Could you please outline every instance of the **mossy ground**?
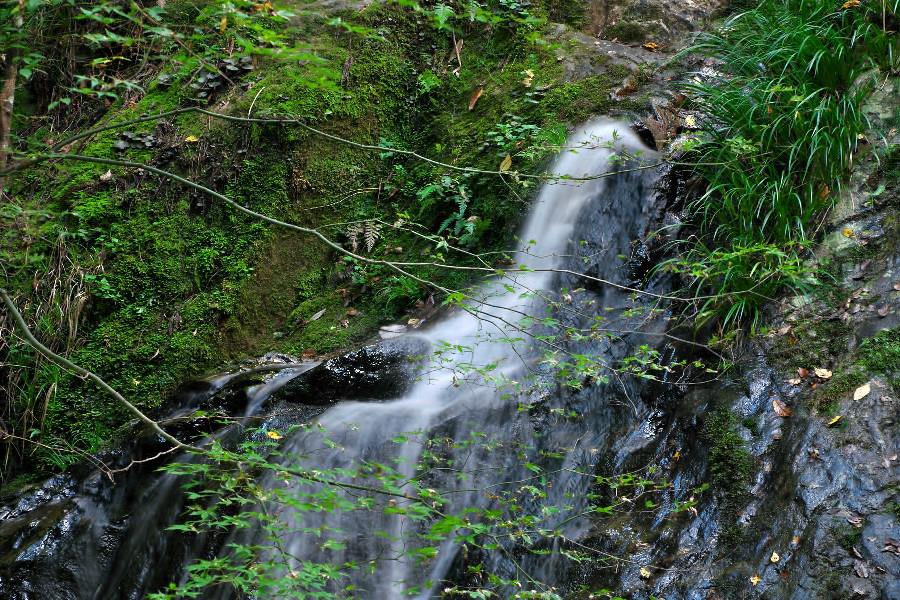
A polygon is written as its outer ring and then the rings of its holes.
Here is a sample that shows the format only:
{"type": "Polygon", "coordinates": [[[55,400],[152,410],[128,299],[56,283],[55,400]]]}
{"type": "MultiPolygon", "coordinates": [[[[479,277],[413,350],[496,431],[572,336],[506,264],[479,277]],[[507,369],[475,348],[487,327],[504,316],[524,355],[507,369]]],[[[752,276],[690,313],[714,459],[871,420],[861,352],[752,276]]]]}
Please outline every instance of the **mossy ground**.
{"type": "MultiPolygon", "coordinates": [[[[13,266],[11,286],[39,336],[79,364],[95,372],[146,411],[159,406],[180,383],[229,361],[271,350],[322,355],[369,339],[379,323],[396,318],[431,290],[383,266],[345,261],[321,242],[305,235],[277,231],[197,192],[139,170],[68,161],[32,169],[13,179],[15,202],[4,209],[0,256],[13,266]],[[78,302],[62,302],[63,289],[80,295],[78,302]]],[[[292,34],[314,48],[322,61],[286,64],[273,58],[257,58],[255,71],[211,100],[211,109],[237,114],[295,116],[336,135],[367,143],[384,143],[415,150],[453,164],[495,169],[507,154],[514,155],[514,171],[538,169],[549,154],[537,132],[564,135],[565,127],[614,108],[610,93],[628,72],[619,66],[577,82],[564,83],[554,49],[529,43],[518,35],[468,31],[461,69],[456,74],[451,39],[407,11],[379,6],[362,13],[357,23],[387,32],[385,39],[354,39],[309,19],[292,23],[292,34]],[[341,69],[353,55],[347,76],[342,83],[341,69]],[[484,90],[470,110],[474,90],[484,90]]],[[[469,244],[486,250],[510,243],[531,188],[490,176],[457,176],[438,167],[348,146],[288,125],[226,123],[192,113],[161,120],[129,126],[129,132],[156,136],[152,148],[116,150],[121,130],[104,131],[83,141],[80,154],[152,164],[208,186],[261,213],[320,229],[334,240],[347,244],[346,223],[376,219],[393,222],[402,214],[433,231],[460,209],[449,195],[423,207],[417,193],[449,174],[472,193],[462,217],[478,223],[469,244]]],[[[39,359],[25,346],[12,346],[8,362],[30,366],[11,375],[20,430],[46,447],[25,446],[25,465],[62,467],[78,458],[75,449],[92,451],[110,443],[129,416],[96,388],[39,359]]],[[[172,73],[168,86],[149,80],[145,96],[112,106],[97,126],[193,104],[190,84],[200,65],[189,56],[172,73]]],[[[432,243],[406,231],[383,227],[373,253],[409,260],[444,260],[432,243]]],[[[472,281],[464,274],[434,267],[417,270],[418,276],[460,289],[472,281]]],[[[636,108],[641,100],[631,100],[617,109],[636,108]]],[[[49,132],[38,129],[31,138],[43,140],[49,132]]]]}

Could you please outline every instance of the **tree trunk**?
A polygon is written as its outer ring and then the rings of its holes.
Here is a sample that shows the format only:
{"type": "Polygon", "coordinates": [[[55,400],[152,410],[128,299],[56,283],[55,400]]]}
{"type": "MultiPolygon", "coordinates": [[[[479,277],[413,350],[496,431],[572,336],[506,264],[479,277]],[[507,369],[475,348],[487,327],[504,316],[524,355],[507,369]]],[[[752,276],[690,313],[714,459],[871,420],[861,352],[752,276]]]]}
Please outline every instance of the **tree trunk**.
{"type": "MultiPolygon", "coordinates": [[[[2,89],[0,89],[0,169],[6,168],[8,156],[10,150],[11,130],[16,82],[17,74],[17,68],[13,62],[9,60],[4,71],[2,89]]],[[[4,178],[0,175],[0,198],[3,194],[4,178]]]]}
{"type": "MultiPolygon", "coordinates": [[[[11,50],[6,53],[3,61],[4,65],[2,87],[0,91],[0,171],[7,166],[9,154],[11,150],[11,132],[16,84],[18,73],[17,59],[19,51],[11,50]]],[[[15,20],[15,27],[21,31],[24,24],[25,0],[19,0],[18,13],[15,20]]],[[[5,198],[4,190],[5,178],[0,175],[0,202],[5,198]]]]}

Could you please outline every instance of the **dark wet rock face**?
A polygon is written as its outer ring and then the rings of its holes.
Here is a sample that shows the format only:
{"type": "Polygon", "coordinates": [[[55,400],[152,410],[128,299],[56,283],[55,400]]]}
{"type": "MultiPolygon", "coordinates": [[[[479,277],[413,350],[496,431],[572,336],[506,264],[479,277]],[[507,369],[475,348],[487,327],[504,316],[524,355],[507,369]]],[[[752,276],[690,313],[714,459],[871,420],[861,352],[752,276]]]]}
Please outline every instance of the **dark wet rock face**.
{"type": "Polygon", "coordinates": [[[304,374],[290,381],[276,394],[276,398],[290,402],[313,405],[327,405],[342,400],[389,400],[402,396],[414,383],[417,369],[430,350],[428,342],[412,336],[383,341],[328,360],[304,374]]]}

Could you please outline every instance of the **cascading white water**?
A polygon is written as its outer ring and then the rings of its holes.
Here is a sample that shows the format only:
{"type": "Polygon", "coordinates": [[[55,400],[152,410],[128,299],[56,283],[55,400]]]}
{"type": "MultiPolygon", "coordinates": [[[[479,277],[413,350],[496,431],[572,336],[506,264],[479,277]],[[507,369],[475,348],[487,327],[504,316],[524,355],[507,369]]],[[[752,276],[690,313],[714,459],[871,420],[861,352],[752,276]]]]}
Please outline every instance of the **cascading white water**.
{"type": "MultiPolygon", "coordinates": [[[[533,342],[524,338],[517,325],[525,315],[539,317],[545,308],[541,299],[558,277],[552,270],[563,265],[574,247],[574,233],[588,205],[605,202],[606,178],[583,181],[560,179],[543,185],[521,234],[522,251],[514,258],[529,269],[488,282],[477,292],[478,300],[468,303],[473,311],[458,310],[418,334],[436,348],[445,345],[464,349],[452,358],[473,365],[496,364],[493,374],[515,381],[532,368],[537,356],[533,342]]],[[[425,437],[439,427],[452,427],[454,435],[465,436],[473,424],[493,437],[508,438],[516,416],[510,406],[515,404],[493,387],[459,379],[452,369],[435,368],[401,399],[383,403],[344,402],[334,406],[319,418],[320,431],[303,431],[286,442],[284,453],[302,457],[305,467],[321,469],[351,468],[365,460],[390,464],[406,478],[413,478],[422,446],[414,441],[393,445],[390,440],[403,433],[422,432],[425,437]],[[323,436],[337,443],[337,448],[323,448],[323,436]]],[[[415,525],[396,515],[335,511],[331,513],[304,513],[294,517],[307,529],[341,532],[348,549],[323,553],[319,537],[298,533],[281,542],[288,553],[299,560],[319,560],[335,564],[381,558],[376,575],[355,574],[352,578],[365,597],[391,599],[406,596],[411,589],[422,589],[421,597],[431,597],[433,587],[445,577],[457,550],[452,542],[445,543],[427,569],[405,557],[415,525]],[[389,536],[372,535],[377,530],[388,532],[389,536]]],[[[571,136],[569,148],[556,159],[551,172],[576,178],[598,176],[616,168],[609,159],[620,146],[638,150],[643,147],[627,126],[604,120],[585,125],[571,136]]],[[[520,465],[491,465],[497,479],[514,473],[520,465]]],[[[456,496],[457,503],[485,504],[483,496],[473,493],[456,496]]],[[[621,218],[629,218],[640,207],[628,206],[621,218]]],[[[630,241],[629,233],[614,232],[612,236],[630,241]]],[[[572,485],[559,481],[559,495],[572,485]]],[[[626,200],[639,205],[641,199],[631,194],[626,200]]],[[[573,431],[566,436],[584,438],[584,432],[573,431]]],[[[611,242],[610,252],[624,251],[611,242]]],[[[490,483],[482,474],[475,483],[490,483]]],[[[566,504],[561,495],[555,501],[566,504]]]]}

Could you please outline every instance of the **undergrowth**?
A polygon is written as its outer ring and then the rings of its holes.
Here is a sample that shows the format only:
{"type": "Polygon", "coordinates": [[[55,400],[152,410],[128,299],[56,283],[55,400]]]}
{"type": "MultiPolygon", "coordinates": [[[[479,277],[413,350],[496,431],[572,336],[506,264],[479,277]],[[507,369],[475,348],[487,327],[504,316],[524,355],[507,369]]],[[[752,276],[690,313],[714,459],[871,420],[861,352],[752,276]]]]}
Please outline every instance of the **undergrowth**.
{"type": "MultiPolygon", "coordinates": [[[[858,141],[870,125],[861,107],[873,90],[879,69],[897,68],[896,35],[881,28],[881,4],[848,2],[836,11],[834,3],[823,0],[766,0],[753,9],[732,16],[718,31],[704,35],[687,51],[713,60],[685,85],[700,116],[702,134],[688,144],[688,157],[707,184],[706,192],[687,206],[694,234],[681,242],[681,254],[664,265],[686,277],[698,301],[697,324],[717,320],[725,327],[746,321],[757,327],[762,303],[786,290],[802,294],[818,283],[816,275],[804,263],[804,255],[821,228],[824,214],[841,191],[855,155],[858,141]]],[[[895,16],[899,3],[884,6],[895,16]]]]}

